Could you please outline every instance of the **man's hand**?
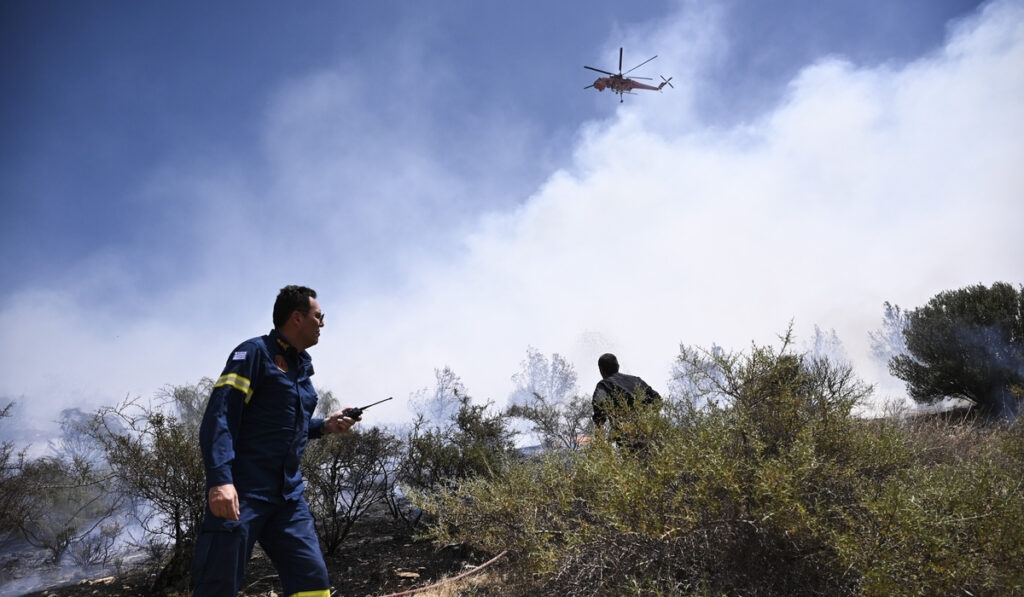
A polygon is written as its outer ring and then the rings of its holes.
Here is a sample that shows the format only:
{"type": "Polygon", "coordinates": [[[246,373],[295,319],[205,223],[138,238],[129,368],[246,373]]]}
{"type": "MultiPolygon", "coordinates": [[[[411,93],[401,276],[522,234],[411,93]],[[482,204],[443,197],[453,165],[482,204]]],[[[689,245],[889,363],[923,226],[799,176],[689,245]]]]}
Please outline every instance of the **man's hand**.
{"type": "Polygon", "coordinates": [[[215,516],[226,519],[237,521],[240,515],[238,495],[236,490],[233,484],[227,484],[213,487],[209,491],[208,498],[211,511],[215,516]]]}
{"type": "Polygon", "coordinates": [[[330,415],[325,421],[324,426],[326,433],[331,434],[342,433],[348,431],[355,423],[359,418],[354,419],[345,415],[345,409],[341,409],[330,415]]]}

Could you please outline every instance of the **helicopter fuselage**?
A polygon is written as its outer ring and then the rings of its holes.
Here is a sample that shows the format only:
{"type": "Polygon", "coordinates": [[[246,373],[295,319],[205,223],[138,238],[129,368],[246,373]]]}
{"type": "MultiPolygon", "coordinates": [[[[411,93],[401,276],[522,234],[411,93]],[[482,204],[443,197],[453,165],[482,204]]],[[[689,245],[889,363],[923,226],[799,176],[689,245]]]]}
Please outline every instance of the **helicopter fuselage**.
{"type": "MultiPolygon", "coordinates": [[[[671,85],[668,79],[663,78],[663,82],[656,86],[640,83],[624,75],[657,58],[657,55],[622,73],[622,57],[623,51],[620,46],[619,61],[619,72],[615,73],[589,66],[583,67],[609,76],[597,78],[593,84],[584,88],[594,87],[599,91],[609,88],[616,94],[623,95],[631,92],[635,89],[641,89],[659,91],[667,84],[671,85]]],[[[649,77],[638,77],[644,79],[649,77]]]]}
{"type": "Polygon", "coordinates": [[[617,75],[606,77],[602,77],[595,80],[593,87],[599,91],[602,91],[606,88],[610,88],[615,94],[630,93],[633,89],[660,90],[664,83],[658,86],[647,85],[626,77],[622,77],[617,75]]]}

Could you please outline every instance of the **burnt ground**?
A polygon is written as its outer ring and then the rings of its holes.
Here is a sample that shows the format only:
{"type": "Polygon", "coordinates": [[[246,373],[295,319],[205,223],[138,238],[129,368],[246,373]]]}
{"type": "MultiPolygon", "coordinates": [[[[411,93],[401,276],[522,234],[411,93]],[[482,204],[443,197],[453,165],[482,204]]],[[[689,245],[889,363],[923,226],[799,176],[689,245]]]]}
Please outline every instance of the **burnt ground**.
{"type": "MultiPolygon", "coordinates": [[[[332,595],[342,597],[379,596],[428,585],[463,572],[486,561],[489,555],[476,553],[463,546],[439,546],[429,541],[416,538],[404,522],[378,517],[371,520],[358,522],[337,553],[326,558],[332,584],[332,595]]],[[[153,565],[139,565],[116,577],[103,573],[68,585],[37,590],[23,595],[34,597],[101,597],[154,595],[152,587],[158,571],[153,565]]],[[[241,595],[249,597],[282,596],[280,583],[270,562],[258,548],[249,564],[241,595]]]]}

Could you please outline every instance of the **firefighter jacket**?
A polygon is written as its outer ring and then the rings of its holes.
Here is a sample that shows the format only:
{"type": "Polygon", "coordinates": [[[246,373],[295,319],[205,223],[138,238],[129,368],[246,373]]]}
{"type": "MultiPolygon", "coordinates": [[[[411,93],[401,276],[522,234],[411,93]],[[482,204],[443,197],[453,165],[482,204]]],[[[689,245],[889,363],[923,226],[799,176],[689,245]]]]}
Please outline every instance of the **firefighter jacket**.
{"type": "Polygon", "coordinates": [[[232,483],[240,496],[273,502],[300,499],[304,485],[299,465],[308,439],[321,437],[324,430],[324,419],[312,418],[317,402],[317,396],[310,378],[313,373],[311,359],[306,351],[297,351],[275,329],[267,335],[251,339],[238,346],[229,357],[222,374],[215,384],[200,427],[200,444],[206,472],[207,488],[232,483]]]}

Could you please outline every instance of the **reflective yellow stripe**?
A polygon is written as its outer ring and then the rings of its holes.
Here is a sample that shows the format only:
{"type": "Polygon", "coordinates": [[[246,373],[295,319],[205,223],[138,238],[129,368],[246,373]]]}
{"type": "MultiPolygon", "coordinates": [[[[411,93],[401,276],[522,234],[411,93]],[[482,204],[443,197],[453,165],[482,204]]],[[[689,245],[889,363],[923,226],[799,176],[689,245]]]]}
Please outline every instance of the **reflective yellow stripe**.
{"type": "Polygon", "coordinates": [[[328,588],[323,590],[305,591],[294,593],[287,597],[331,597],[328,588]]]}
{"type": "Polygon", "coordinates": [[[245,402],[248,403],[252,394],[251,384],[250,380],[235,373],[230,373],[221,376],[217,381],[214,387],[229,386],[238,390],[245,394],[245,402]]]}

